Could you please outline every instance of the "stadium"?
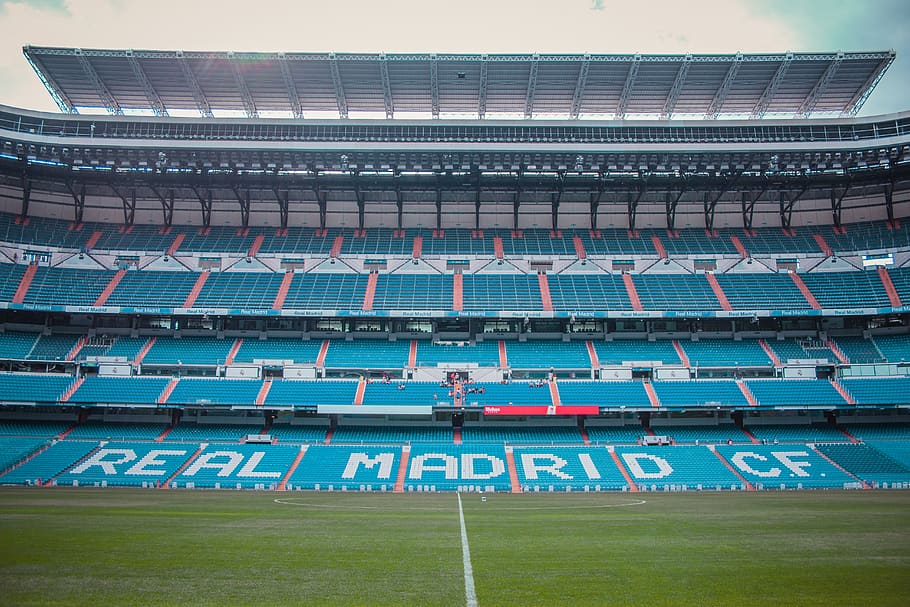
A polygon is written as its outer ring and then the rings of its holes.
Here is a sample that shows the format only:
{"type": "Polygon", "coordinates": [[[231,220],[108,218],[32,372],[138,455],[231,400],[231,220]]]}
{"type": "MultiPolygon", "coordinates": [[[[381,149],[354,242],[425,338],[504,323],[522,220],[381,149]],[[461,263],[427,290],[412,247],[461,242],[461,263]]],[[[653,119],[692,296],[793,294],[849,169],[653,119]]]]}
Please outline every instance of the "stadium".
{"type": "MultiPolygon", "coordinates": [[[[910,112],[860,118],[857,113],[896,57],[893,52],[690,55],[502,55],[189,52],[27,46],[23,54],[60,109],[58,114],[0,105],[0,480],[6,509],[51,498],[74,503],[156,499],[186,510],[279,507],[278,519],[306,511],[339,534],[338,523],[316,507],[419,510],[425,526],[448,525],[457,546],[456,496],[464,553],[447,554],[458,574],[424,590],[434,596],[401,596],[381,585],[376,603],[480,604],[603,604],[602,587],[577,595],[565,589],[573,568],[558,571],[559,596],[532,587],[504,599],[494,588],[518,583],[510,577],[471,580],[464,517],[481,529],[492,526],[477,510],[505,503],[503,534],[516,510],[536,527],[548,525],[548,509],[573,510],[594,530],[606,512],[655,524],[651,508],[672,516],[741,507],[738,530],[760,534],[765,514],[791,499],[844,507],[828,516],[905,516],[910,452],[910,112]]],[[[908,556],[903,552],[876,577],[889,592],[872,603],[899,599],[908,556]]],[[[351,582],[351,594],[307,595],[317,604],[363,604],[372,591],[351,582]]],[[[415,539],[385,519],[394,531],[382,541],[410,555],[415,539]]],[[[343,523],[350,534],[379,523],[367,517],[343,523]]],[[[529,554],[543,560],[558,538],[550,537],[529,554]]],[[[481,535],[479,548],[495,555],[496,538],[481,535]]],[[[818,574],[839,571],[827,561],[818,574]]]]}

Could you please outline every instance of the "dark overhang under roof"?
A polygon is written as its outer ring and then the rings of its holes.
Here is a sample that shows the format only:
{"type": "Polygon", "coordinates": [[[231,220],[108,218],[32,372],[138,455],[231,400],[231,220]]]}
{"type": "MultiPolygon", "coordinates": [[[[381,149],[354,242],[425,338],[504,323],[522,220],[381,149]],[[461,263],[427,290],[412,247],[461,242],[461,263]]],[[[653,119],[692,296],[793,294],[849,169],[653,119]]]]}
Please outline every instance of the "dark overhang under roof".
{"type": "Polygon", "coordinates": [[[222,112],[238,112],[253,117],[278,111],[294,117],[334,115],[343,118],[366,113],[392,118],[420,114],[431,116],[491,117],[499,116],[575,118],[591,116],[605,118],[695,116],[780,116],[853,115],[859,110],[896,56],[893,51],[875,52],[696,55],[546,55],[280,53],[82,49],[26,46],[22,51],[62,111],[74,113],[83,108],[103,108],[114,114],[146,110],[165,117],[170,112],[194,110],[207,117],[222,112]]]}

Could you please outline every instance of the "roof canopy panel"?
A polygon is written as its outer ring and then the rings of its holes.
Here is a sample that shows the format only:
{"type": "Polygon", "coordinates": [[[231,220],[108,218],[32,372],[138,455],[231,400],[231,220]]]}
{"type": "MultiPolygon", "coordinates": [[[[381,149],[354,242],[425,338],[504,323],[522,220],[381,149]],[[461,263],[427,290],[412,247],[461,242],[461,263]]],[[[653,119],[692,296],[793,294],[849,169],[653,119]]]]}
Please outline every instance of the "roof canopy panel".
{"type": "Polygon", "coordinates": [[[194,110],[207,117],[219,112],[240,112],[254,118],[262,112],[283,113],[297,117],[317,112],[319,117],[383,114],[389,118],[415,113],[483,118],[504,115],[524,117],[603,118],[697,116],[774,116],[855,115],[896,56],[894,51],[814,54],[804,53],[736,55],[521,55],[254,53],[84,49],[26,46],[24,54],[62,111],[75,113],[82,109],[103,108],[112,113],[143,110],[166,116],[169,111],[194,110]]]}

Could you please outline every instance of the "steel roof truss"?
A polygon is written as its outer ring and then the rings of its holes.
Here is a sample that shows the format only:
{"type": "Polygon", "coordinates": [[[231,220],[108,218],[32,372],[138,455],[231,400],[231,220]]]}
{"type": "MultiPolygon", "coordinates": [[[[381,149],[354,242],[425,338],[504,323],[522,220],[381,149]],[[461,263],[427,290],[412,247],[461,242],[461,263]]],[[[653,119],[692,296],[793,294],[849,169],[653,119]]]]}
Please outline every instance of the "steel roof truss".
{"type": "Polygon", "coordinates": [[[168,116],[168,112],[157,91],[149,80],[144,70],[136,57],[130,52],[128,55],[128,61],[133,72],[143,89],[146,97],[153,112],[157,116],[164,117],[168,116]]]}
{"type": "Polygon", "coordinates": [[[683,87],[684,87],[688,71],[692,61],[692,56],[687,54],[680,66],[664,105],[661,115],[662,118],[670,118],[672,115],[683,87]]]}
{"type": "Polygon", "coordinates": [[[830,84],[833,80],[843,60],[844,55],[841,51],[837,56],[827,67],[797,111],[798,116],[808,117],[812,112],[820,99],[824,94],[830,84]]]}
{"type": "Polygon", "coordinates": [[[292,112],[294,118],[303,118],[303,113],[298,91],[286,55],[280,52],[278,62],[282,75],[292,112]]]}
{"type": "Polygon", "coordinates": [[[705,115],[706,118],[715,119],[719,116],[727,96],[736,78],[740,66],[742,65],[743,57],[742,53],[737,53],[735,58],[731,63],[721,84],[714,96],[705,115]]]}
{"type": "Polygon", "coordinates": [[[94,67],[86,56],[77,50],[77,54],[78,60],[86,77],[92,85],[104,106],[111,114],[122,115],[123,111],[119,104],[98,74],[94,67]]]}
{"type": "Polygon", "coordinates": [[[752,111],[751,118],[759,118],[763,117],[771,103],[780,85],[784,80],[794,57],[793,53],[788,52],[783,59],[762,94],[752,111]]]}
{"type": "Polygon", "coordinates": [[[388,66],[388,60],[385,54],[380,55],[380,69],[384,100],[386,118],[391,120],[394,116],[394,107],[389,75],[388,66]]]}
{"type": "Polygon", "coordinates": [[[585,88],[590,65],[590,55],[586,54],[585,59],[581,64],[574,91],[570,114],[570,119],[578,119],[580,114],[580,110],[585,88]]]}
{"type": "Polygon", "coordinates": [[[190,87],[195,104],[196,103],[197,109],[203,117],[212,118],[213,114],[211,107],[192,69],[184,56],[181,53],[177,55],[177,60],[181,68],[183,74],[190,87]]]}
{"type": "Polygon", "coordinates": [[[251,94],[240,69],[240,65],[235,57],[232,54],[230,63],[236,84],[240,93],[245,112],[248,118],[258,118],[258,113],[255,102],[251,94]]]}
{"type": "Polygon", "coordinates": [[[482,120],[485,116],[486,111],[487,93],[488,67],[487,55],[482,55],[480,63],[480,72],[478,96],[478,117],[482,120]]]}
{"type": "Polygon", "coordinates": [[[344,89],[339,67],[339,63],[335,53],[330,53],[330,66],[333,84],[335,91],[336,99],[336,103],[340,118],[344,119],[348,119],[348,108],[344,89]]]}
{"type": "Polygon", "coordinates": [[[539,57],[536,53],[531,60],[526,95],[525,112],[524,114],[525,118],[530,119],[533,114],[533,108],[536,89],[539,61],[539,57]]]}
{"type": "Polygon", "coordinates": [[[626,111],[637,77],[642,58],[640,54],[636,54],[631,61],[620,98],[618,102],[615,117],[620,120],[625,117],[626,111]]]}

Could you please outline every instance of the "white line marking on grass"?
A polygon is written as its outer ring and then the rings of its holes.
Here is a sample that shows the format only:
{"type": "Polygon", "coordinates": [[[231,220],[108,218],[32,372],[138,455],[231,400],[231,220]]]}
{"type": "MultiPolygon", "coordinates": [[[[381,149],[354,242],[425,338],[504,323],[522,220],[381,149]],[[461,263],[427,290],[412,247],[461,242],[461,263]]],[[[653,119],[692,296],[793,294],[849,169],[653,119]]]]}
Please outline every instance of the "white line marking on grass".
{"type": "MultiPolygon", "coordinates": [[[[645,505],[647,500],[636,500],[631,502],[621,503],[580,505],[574,506],[542,506],[538,507],[532,506],[517,506],[513,507],[493,505],[489,508],[498,511],[542,511],[557,510],[561,511],[629,507],[645,505]]],[[[389,506],[375,506],[300,502],[301,498],[277,498],[272,501],[277,504],[304,507],[344,510],[388,510],[389,506]]],[[[394,510],[435,512],[448,511],[446,507],[403,507],[395,506],[394,510]]]]}
{"type": "Polygon", "coordinates": [[[458,504],[461,534],[461,540],[463,552],[463,558],[465,585],[466,603],[467,607],[477,607],[478,604],[476,594],[467,535],[460,493],[457,493],[458,504]]]}

